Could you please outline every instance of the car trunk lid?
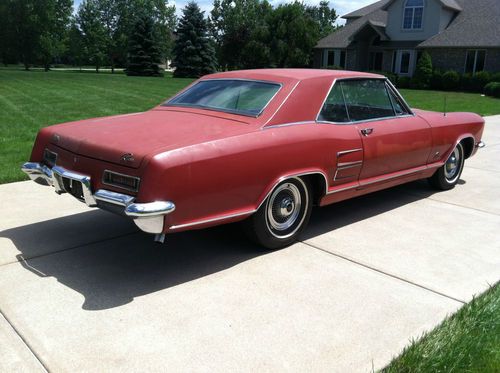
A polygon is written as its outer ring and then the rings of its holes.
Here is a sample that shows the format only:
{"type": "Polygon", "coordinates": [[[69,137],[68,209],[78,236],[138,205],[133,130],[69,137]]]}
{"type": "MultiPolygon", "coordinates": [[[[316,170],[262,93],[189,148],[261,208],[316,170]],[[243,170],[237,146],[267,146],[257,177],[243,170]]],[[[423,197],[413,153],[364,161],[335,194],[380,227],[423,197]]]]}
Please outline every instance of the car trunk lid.
{"type": "Polygon", "coordinates": [[[197,112],[154,110],[147,112],[73,122],[55,126],[51,142],[60,147],[76,154],[130,167],[138,168],[148,154],[153,154],[200,143],[208,142],[253,131],[254,127],[243,121],[238,121],[215,115],[209,115],[197,112]]]}

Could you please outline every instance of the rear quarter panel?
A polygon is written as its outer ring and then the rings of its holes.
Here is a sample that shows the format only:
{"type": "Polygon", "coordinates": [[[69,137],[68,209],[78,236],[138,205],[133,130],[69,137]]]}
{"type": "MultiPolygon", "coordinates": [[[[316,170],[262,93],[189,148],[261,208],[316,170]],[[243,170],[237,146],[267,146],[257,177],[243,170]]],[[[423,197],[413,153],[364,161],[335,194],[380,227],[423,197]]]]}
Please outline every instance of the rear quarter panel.
{"type": "Polygon", "coordinates": [[[332,180],[338,150],[360,147],[359,135],[349,126],[332,128],[332,126],[312,123],[263,129],[253,133],[232,137],[179,149],[156,155],[150,162],[144,174],[138,201],[169,200],[175,203],[177,209],[166,217],[166,227],[188,224],[195,221],[204,220],[256,210],[269,192],[284,176],[312,172],[322,173],[327,180],[332,180]]]}

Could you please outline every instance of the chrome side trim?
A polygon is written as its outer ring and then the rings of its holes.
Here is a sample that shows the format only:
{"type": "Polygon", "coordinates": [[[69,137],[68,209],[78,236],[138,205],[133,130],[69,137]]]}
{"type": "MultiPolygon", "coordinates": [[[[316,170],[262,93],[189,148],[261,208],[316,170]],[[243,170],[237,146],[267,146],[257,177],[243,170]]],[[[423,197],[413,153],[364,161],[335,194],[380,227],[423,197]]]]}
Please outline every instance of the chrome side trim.
{"type": "Polygon", "coordinates": [[[417,169],[401,171],[394,175],[388,176],[382,176],[376,179],[366,182],[360,181],[360,187],[362,187],[382,182],[387,181],[404,176],[422,172],[423,171],[425,171],[431,167],[424,166],[417,169]]]}
{"type": "Polygon", "coordinates": [[[341,151],[337,152],[337,157],[339,157],[348,154],[356,152],[363,151],[363,149],[361,148],[355,148],[357,149],[353,149],[341,151]]]}
{"type": "Polygon", "coordinates": [[[176,225],[170,227],[169,230],[177,230],[183,228],[191,227],[218,221],[225,220],[246,215],[250,215],[256,212],[258,210],[249,210],[243,212],[225,215],[219,217],[199,220],[194,222],[184,224],[176,225]]]}
{"type": "Polygon", "coordinates": [[[360,160],[361,161],[343,162],[339,162],[337,165],[338,169],[346,169],[351,168],[357,166],[359,166],[364,162],[360,160]]]}
{"type": "Polygon", "coordinates": [[[337,193],[344,191],[345,191],[358,188],[359,187],[359,183],[355,183],[357,184],[347,187],[340,188],[328,191],[326,194],[327,195],[329,195],[337,193]]]}

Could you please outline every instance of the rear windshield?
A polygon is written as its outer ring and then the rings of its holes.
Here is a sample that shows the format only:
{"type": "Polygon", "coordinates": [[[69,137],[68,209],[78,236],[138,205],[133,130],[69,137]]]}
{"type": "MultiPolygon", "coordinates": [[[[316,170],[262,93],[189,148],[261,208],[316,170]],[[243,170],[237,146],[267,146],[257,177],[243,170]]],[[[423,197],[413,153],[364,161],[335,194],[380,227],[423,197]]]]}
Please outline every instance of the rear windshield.
{"type": "Polygon", "coordinates": [[[179,95],[164,104],[166,106],[181,106],[194,107],[227,112],[249,116],[256,116],[260,115],[269,102],[279,90],[281,86],[280,84],[267,82],[239,80],[225,80],[205,80],[197,83],[179,95]]]}

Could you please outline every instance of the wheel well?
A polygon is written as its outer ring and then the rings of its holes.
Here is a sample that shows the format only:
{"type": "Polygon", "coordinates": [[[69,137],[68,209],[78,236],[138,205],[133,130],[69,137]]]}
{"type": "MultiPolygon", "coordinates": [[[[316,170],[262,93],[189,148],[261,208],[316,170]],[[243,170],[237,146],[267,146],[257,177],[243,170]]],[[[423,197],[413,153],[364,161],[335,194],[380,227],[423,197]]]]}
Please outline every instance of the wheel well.
{"type": "Polygon", "coordinates": [[[471,155],[473,151],[474,147],[474,140],[472,137],[469,137],[462,139],[460,142],[462,145],[464,149],[465,159],[469,158],[471,155]]]}
{"type": "Polygon", "coordinates": [[[325,176],[319,173],[314,173],[316,174],[312,174],[301,176],[301,178],[307,182],[311,186],[311,190],[313,198],[313,205],[318,205],[321,199],[326,193],[326,181],[325,176]]]}

